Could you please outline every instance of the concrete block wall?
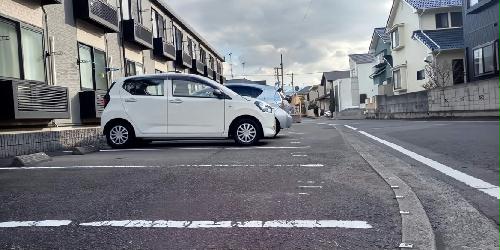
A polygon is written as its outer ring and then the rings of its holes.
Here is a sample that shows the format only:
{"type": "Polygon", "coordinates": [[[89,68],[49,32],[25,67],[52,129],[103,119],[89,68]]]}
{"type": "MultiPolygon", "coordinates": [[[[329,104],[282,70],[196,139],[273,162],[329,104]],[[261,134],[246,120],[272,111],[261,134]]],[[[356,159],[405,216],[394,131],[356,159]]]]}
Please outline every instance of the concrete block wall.
{"type": "Polygon", "coordinates": [[[499,78],[459,85],[457,85],[429,91],[429,111],[433,112],[446,111],[495,111],[499,109],[499,84],[498,79],[499,78]]]}
{"type": "Polygon", "coordinates": [[[6,158],[42,152],[50,152],[66,150],[71,150],[75,147],[88,146],[101,146],[105,144],[105,139],[102,135],[102,130],[98,127],[91,127],[87,128],[81,128],[48,130],[31,132],[4,132],[0,133],[0,158],[6,158]]]}

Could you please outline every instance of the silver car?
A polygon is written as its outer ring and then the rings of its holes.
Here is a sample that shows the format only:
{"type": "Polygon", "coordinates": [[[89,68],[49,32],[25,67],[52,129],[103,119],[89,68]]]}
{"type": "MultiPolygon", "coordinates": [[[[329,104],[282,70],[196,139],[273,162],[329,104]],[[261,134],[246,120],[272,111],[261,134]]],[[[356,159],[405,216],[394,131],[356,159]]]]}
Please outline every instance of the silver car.
{"type": "Polygon", "coordinates": [[[284,102],[285,106],[281,106],[283,105],[282,98],[280,94],[273,86],[245,83],[230,83],[224,85],[231,90],[242,96],[246,96],[254,98],[265,102],[272,106],[275,111],[275,115],[277,124],[276,135],[283,129],[290,128],[292,125],[292,117],[289,112],[284,110],[290,110],[288,102],[284,102]]]}

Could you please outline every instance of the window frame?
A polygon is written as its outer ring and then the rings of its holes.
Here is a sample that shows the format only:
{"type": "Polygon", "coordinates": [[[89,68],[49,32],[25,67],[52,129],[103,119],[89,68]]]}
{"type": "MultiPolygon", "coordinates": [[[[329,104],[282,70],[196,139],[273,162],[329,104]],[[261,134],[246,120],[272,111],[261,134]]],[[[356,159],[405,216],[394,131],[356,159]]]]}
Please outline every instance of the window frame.
{"type": "Polygon", "coordinates": [[[445,12],[443,13],[436,13],[435,15],[435,19],[436,29],[445,29],[450,28],[451,23],[450,22],[450,14],[449,12],[445,12]],[[444,16],[444,15],[446,16],[445,21],[446,19],[446,27],[440,27],[437,25],[441,23],[438,22],[438,16],[444,16]]]}
{"type": "Polygon", "coordinates": [[[393,78],[392,76],[393,80],[394,88],[395,90],[399,90],[403,89],[402,86],[402,71],[400,67],[399,69],[397,69],[393,70],[393,78]],[[396,77],[395,76],[397,72],[399,75],[399,79],[396,77]],[[399,80],[399,87],[397,84],[397,80],[399,80]]]}
{"type": "MultiPolygon", "coordinates": [[[[103,90],[101,89],[97,89],[96,73],[95,64],[95,58],[96,50],[98,53],[102,53],[104,54],[105,62],[105,67],[109,66],[108,65],[107,59],[107,55],[105,50],[98,49],[90,45],[81,42],[77,42],[78,60],[79,71],[80,87],[81,90],[93,90],[95,91],[99,90],[103,90]],[[90,48],[91,61],[92,69],[92,85],[93,85],[92,89],[88,88],[82,86],[82,82],[80,70],[80,56],[79,49],[80,45],[82,45],[90,48]]],[[[109,81],[107,73],[106,71],[106,81],[107,89],[104,90],[110,89],[109,88],[109,81]]]]}
{"type": "Polygon", "coordinates": [[[454,12],[450,12],[449,15],[450,22],[449,23],[450,28],[458,28],[463,27],[463,14],[462,12],[452,11],[454,12]],[[460,25],[457,26],[453,24],[453,16],[454,14],[458,16],[460,16],[460,25]]]}
{"type": "Polygon", "coordinates": [[[472,57],[473,71],[474,77],[480,77],[495,74],[499,72],[498,55],[498,41],[500,40],[495,40],[472,48],[472,57]],[[493,69],[494,70],[486,72],[486,65],[485,58],[484,49],[490,46],[492,47],[493,69]],[[481,52],[481,57],[482,73],[476,72],[476,61],[475,52],[477,51],[480,50],[481,52]]]}
{"type": "Polygon", "coordinates": [[[211,99],[219,99],[219,98],[215,96],[211,97],[205,96],[199,96],[181,95],[175,95],[174,86],[174,81],[187,81],[196,83],[209,86],[210,87],[214,90],[217,90],[218,88],[212,84],[208,82],[203,81],[196,78],[188,77],[171,77],[173,78],[169,79],[171,82],[171,87],[170,89],[172,97],[191,98],[211,99]]]}
{"type": "Polygon", "coordinates": [[[391,45],[392,49],[395,49],[400,47],[401,46],[401,42],[400,37],[399,27],[396,27],[395,29],[391,31],[391,45]],[[394,35],[397,34],[397,36],[394,35]],[[397,43],[395,42],[396,40],[397,42],[397,43]]]}
{"type": "Polygon", "coordinates": [[[0,20],[4,19],[3,20],[7,23],[13,23],[15,28],[17,39],[18,45],[18,49],[17,53],[19,61],[19,78],[3,76],[0,75],[0,79],[5,79],[9,80],[13,79],[30,81],[47,83],[47,61],[46,38],[45,33],[43,29],[33,25],[24,22],[18,19],[7,16],[0,13],[0,20]],[[24,28],[42,34],[42,51],[44,58],[43,57],[44,76],[44,81],[34,80],[30,80],[25,77],[23,48],[22,39],[21,29],[24,28]]]}
{"type": "Polygon", "coordinates": [[[418,81],[423,80],[427,79],[426,78],[426,74],[425,69],[421,69],[423,70],[418,70],[417,73],[417,78],[416,78],[418,81]]]}

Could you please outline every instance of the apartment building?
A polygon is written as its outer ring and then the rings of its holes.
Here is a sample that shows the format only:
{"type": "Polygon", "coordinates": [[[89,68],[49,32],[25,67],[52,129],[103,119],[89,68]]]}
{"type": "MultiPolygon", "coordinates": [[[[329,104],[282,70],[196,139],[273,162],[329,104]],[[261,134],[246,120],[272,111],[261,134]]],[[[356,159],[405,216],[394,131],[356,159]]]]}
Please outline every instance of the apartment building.
{"type": "Polygon", "coordinates": [[[499,71],[499,63],[498,54],[499,48],[498,44],[499,36],[499,0],[464,0],[463,10],[464,22],[464,43],[466,50],[466,64],[467,78],[468,82],[475,82],[483,80],[496,80],[498,83],[499,71]]]}
{"type": "Polygon", "coordinates": [[[393,76],[394,90],[395,95],[425,90],[423,85],[428,82],[426,68],[431,63],[444,66],[454,76],[449,78],[447,85],[462,83],[464,78],[464,52],[463,35],[462,0],[394,0],[386,27],[386,31],[391,34],[391,51],[393,63],[392,72],[393,76]]]}
{"type": "Polygon", "coordinates": [[[24,125],[45,125],[52,123],[59,126],[89,124],[98,124],[103,108],[103,95],[115,79],[126,76],[176,71],[203,75],[220,83],[224,81],[222,64],[225,58],[162,0],[119,0],[115,1],[97,0],[43,0],[39,1],[21,0],[1,0],[0,5],[0,53],[2,57],[0,64],[0,81],[1,101],[5,109],[0,112],[0,126],[5,127],[24,125]]]}

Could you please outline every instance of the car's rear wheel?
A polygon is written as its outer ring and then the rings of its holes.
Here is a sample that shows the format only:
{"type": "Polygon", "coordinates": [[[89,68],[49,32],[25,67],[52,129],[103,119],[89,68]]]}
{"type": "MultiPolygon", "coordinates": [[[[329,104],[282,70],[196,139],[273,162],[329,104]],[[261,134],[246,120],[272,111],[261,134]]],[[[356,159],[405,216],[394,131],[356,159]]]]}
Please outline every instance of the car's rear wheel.
{"type": "Polygon", "coordinates": [[[135,135],[133,129],[129,124],[121,122],[119,122],[112,125],[111,125],[106,134],[107,144],[113,148],[126,148],[131,146],[135,140],[135,135]]]}
{"type": "Polygon", "coordinates": [[[250,119],[242,119],[236,124],[233,137],[235,141],[238,145],[247,146],[253,145],[257,144],[260,139],[261,132],[259,131],[259,127],[257,123],[254,121],[250,119]]]}

